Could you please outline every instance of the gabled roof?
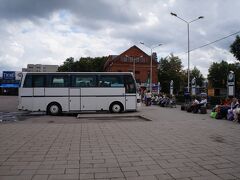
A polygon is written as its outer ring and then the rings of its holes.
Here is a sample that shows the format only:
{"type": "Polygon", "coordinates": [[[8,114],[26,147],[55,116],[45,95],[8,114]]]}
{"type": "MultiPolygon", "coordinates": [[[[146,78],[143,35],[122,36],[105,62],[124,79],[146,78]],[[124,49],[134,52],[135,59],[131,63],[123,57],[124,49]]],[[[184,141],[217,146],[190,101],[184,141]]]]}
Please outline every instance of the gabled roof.
{"type": "MultiPolygon", "coordinates": [[[[149,55],[145,53],[145,52],[135,45],[133,45],[133,46],[123,52],[119,55],[109,55],[109,56],[107,60],[104,65],[104,69],[108,66],[114,61],[117,61],[119,58],[120,57],[124,54],[128,53],[126,52],[133,50],[131,49],[135,49],[145,55],[145,56],[150,57],[149,55]]],[[[155,59],[152,60],[155,61],[155,59]]],[[[158,63],[157,60],[156,63],[158,63]]]]}
{"type": "Polygon", "coordinates": [[[145,53],[145,52],[135,45],[134,45],[119,55],[120,56],[126,53],[126,52],[131,50],[132,49],[136,49],[144,54],[144,55],[149,56],[149,55],[145,53]]]}

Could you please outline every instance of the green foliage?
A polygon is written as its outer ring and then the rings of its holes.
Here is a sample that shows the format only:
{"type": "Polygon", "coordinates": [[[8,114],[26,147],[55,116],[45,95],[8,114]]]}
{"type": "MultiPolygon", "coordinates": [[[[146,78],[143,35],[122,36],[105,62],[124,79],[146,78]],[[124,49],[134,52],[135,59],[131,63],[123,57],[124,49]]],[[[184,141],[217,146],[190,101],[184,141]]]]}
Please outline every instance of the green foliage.
{"type": "Polygon", "coordinates": [[[72,57],[67,58],[64,62],[63,65],[59,66],[58,71],[61,72],[68,72],[72,71],[72,70],[74,67],[74,58],[72,57]]]}
{"type": "Polygon", "coordinates": [[[160,63],[160,68],[158,73],[158,77],[159,81],[161,84],[162,89],[161,91],[165,93],[169,93],[169,84],[172,79],[174,82],[174,93],[178,92],[180,88],[182,72],[182,64],[181,59],[180,59],[172,54],[170,54],[170,56],[163,58],[162,57],[159,63],[160,63]]]}
{"type": "Polygon", "coordinates": [[[74,61],[74,58],[71,57],[66,59],[63,64],[58,69],[59,72],[100,72],[104,71],[103,67],[107,59],[108,58],[104,56],[102,57],[97,57],[93,58],[89,57],[81,57],[78,61],[74,61]]]}
{"type": "Polygon", "coordinates": [[[196,68],[198,67],[194,67],[194,68],[190,73],[190,79],[193,79],[195,76],[196,80],[196,85],[202,87],[203,85],[204,78],[199,69],[196,68]]]}
{"type": "Polygon", "coordinates": [[[237,34],[235,41],[230,45],[230,51],[236,58],[236,59],[240,61],[240,38],[237,34]]]}
{"type": "Polygon", "coordinates": [[[232,70],[234,71],[233,65],[229,64],[225,61],[221,61],[220,63],[214,62],[210,67],[208,71],[209,71],[208,78],[209,82],[211,82],[213,88],[226,88],[227,86],[227,76],[230,70],[232,70]]]}
{"type": "Polygon", "coordinates": [[[228,63],[225,61],[221,61],[220,63],[214,62],[210,67],[208,71],[209,72],[208,77],[209,82],[211,82],[213,88],[226,88],[226,80],[228,72],[228,63]]]}
{"type": "Polygon", "coordinates": [[[240,63],[235,63],[229,64],[225,61],[223,61],[219,63],[215,62],[210,66],[209,70],[208,79],[213,89],[214,88],[227,88],[227,77],[229,73],[229,71],[233,71],[235,75],[235,83],[236,87],[235,91],[239,97],[240,87],[240,63]]]}

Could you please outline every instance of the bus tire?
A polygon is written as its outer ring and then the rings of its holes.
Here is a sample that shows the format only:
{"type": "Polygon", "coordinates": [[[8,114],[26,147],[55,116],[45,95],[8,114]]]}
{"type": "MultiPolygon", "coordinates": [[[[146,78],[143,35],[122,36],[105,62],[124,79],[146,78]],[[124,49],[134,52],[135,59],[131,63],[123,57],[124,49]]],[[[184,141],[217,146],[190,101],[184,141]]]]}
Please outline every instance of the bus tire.
{"type": "Polygon", "coordinates": [[[111,104],[109,108],[110,112],[113,113],[119,113],[123,111],[123,107],[122,103],[118,102],[115,102],[111,103],[111,104]]]}
{"type": "Polygon", "coordinates": [[[55,116],[60,115],[62,113],[62,109],[60,104],[56,102],[54,102],[50,103],[47,107],[47,114],[55,116]]]}

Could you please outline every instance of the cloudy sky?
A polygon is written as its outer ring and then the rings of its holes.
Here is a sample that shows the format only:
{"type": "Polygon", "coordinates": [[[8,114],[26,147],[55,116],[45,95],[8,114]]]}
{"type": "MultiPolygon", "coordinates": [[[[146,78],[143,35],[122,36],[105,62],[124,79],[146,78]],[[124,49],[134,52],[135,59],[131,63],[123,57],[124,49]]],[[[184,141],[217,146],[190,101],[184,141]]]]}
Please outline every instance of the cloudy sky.
{"type": "MultiPolygon", "coordinates": [[[[75,58],[90,56],[92,57],[101,56],[106,56],[110,54],[119,54],[133,45],[136,45],[150,55],[150,50],[139,43],[141,41],[150,46],[153,46],[159,43],[165,44],[153,50],[158,53],[158,58],[168,56],[171,52],[180,57],[185,67],[187,66],[187,24],[175,17],[170,15],[170,12],[174,12],[180,17],[189,21],[201,16],[205,17],[190,24],[190,49],[196,48],[200,46],[240,30],[240,15],[239,11],[240,5],[240,0],[132,0],[27,0],[0,0],[0,39],[1,43],[0,50],[0,72],[4,70],[18,70],[30,63],[37,64],[62,64],[65,59],[71,56],[75,58]]],[[[205,76],[211,63],[223,60],[234,63],[235,59],[229,51],[229,45],[234,41],[235,35],[224,40],[203,48],[191,52],[190,67],[197,66],[205,76]]]]}

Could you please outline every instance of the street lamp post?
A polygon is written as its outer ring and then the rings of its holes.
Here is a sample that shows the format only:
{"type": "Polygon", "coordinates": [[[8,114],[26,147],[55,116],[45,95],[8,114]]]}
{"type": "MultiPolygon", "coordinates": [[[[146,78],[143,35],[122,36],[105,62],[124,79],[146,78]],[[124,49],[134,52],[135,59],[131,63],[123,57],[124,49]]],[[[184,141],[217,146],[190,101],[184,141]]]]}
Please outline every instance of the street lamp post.
{"type": "Polygon", "coordinates": [[[190,92],[190,85],[189,87],[190,83],[190,42],[189,31],[189,27],[190,23],[191,23],[200,19],[204,18],[203,16],[199,16],[199,17],[190,21],[186,21],[186,20],[180,17],[175,13],[171,13],[173,12],[169,13],[173,16],[174,16],[183,21],[186,23],[187,23],[187,27],[188,41],[188,52],[187,50],[188,54],[188,92],[190,92]]]}
{"type": "Polygon", "coordinates": [[[150,86],[150,91],[152,94],[152,55],[153,49],[157,47],[162,45],[163,44],[158,44],[153,46],[149,46],[142,42],[139,43],[145,46],[151,50],[151,54],[150,67],[150,84],[149,82],[150,86]]]}
{"type": "MultiPolygon", "coordinates": [[[[125,56],[132,59],[133,61],[133,72],[134,78],[136,78],[135,76],[136,70],[135,72],[136,66],[135,57],[130,56],[126,55],[125,56]]],[[[143,55],[142,55],[137,58],[139,58],[143,57],[143,55]]]]}

